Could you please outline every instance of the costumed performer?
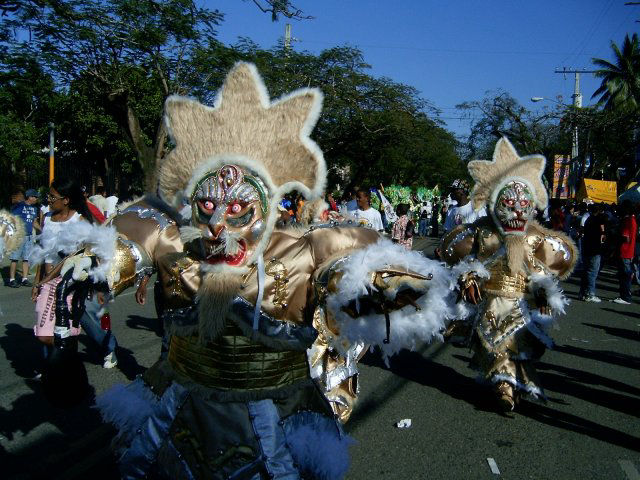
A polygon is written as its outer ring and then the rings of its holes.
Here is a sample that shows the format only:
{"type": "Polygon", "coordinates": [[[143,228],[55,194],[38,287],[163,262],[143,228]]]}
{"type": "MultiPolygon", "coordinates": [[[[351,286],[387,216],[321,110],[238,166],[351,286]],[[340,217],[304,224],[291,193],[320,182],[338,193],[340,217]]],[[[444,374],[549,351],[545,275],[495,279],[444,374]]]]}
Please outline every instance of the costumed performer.
{"type": "MultiPolygon", "coordinates": [[[[155,475],[166,478],[341,478],[347,470],[349,439],[339,425],[349,417],[358,391],[356,363],[366,345],[379,345],[385,356],[439,336],[449,309],[450,277],[442,265],[392,243],[370,229],[339,226],[334,222],[305,229],[275,230],[279,201],[290,190],[302,192],[309,201],[322,196],[327,171],[321,151],[309,136],[320,114],[322,94],[316,89],[300,89],[272,103],[254,66],[240,62],[230,72],[212,109],[184,97],[169,97],[165,106],[166,123],[175,147],[159,165],[159,199],[127,213],[127,223],[112,222],[121,232],[113,259],[100,265],[111,270],[109,284],[114,294],[129,286],[150,267],[156,267],[163,299],[162,319],[170,335],[169,353],[129,386],[116,386],[97,401],[104,417],[120,428],[115,443],[124,479],[155,475]],[[172,215],[161,236],[153,225],[172,215]],[[150,219],[149,228],[135,229],[136,221],[150,219]]],[[[81,278],[85,253],[67,259],[75,277],[81,278]]]]}
{"type": "Polygon", "coordinates": [[[24,222],[17,216],[5,210],[0,210],[0,259],[17,249],[23,242],[26,232],[24,222]]]}
{"type": "MultiPolygon", "coordinates": [[[[547,193],[541,179],[546,161],[542,155],[531,155],[520,158],[512,145],[505,137],[498,141],[491,161],[476,160],[469,163],[469,171],[475,182],[471,195],[474,209],[478,210],[486,206],[490,214],[474,222],[456,227],[443,238],[442,258],[453,267],[453,272],[459,279],[463,300],[477,305],[477,312],[469,318],[467,329],[474,353],[474,363],[479,365],[484,379],[492,383],[500,409],[512,411],[522,395],[544,400],[545,396],[537,378],[533,364],[553,343],[546,332],[554,317],[563,313],[568,302],[558,285],[558,281],[569,276],[576,262],[576,248],[571,239],[559,232],[546,229],[533,220],[536,208],[543,210],[548,205],[547,193]]],[[[450,324],[447,334],[453,336],[465,328],[460,322],[450,324]]]]}

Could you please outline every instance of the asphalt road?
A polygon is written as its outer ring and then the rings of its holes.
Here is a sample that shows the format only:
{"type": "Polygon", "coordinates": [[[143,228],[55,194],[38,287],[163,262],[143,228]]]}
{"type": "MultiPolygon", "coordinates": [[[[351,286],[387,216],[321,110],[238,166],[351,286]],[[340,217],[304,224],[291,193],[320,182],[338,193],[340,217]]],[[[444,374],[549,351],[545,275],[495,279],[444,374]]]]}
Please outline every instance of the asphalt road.
{"type": "MultiPolygon", "coordinates": [[[[356,411],[345,429],[359,442],[351,448],[352,464],[348,480],[370,479],[613,479],[640,480],[640,304],[625,306],[607,302],[591,305],[577,300],[578,280],[573,277],[562,285],[573,302],[553,333],[558,348],[547,352],[537,367],[550,402],[545,405],[524,402],[515,414],[503,415],[494,412],[489,391],[475,381],[475,373],[466,366],[471,354],[467,350],[440,344],[429,345],[394,357],[387,368],[376,354],[368,354],[361,363],[360,398],[356,411]],[[413,421],[410,429],[397,429],[394,424],[405,417],[413,421]],[[488,458],[493,460],[500,474],[492,473],[488,458]]],[[[0,383],[0,478],[97,479],[119,477],[108,445],[114,431],[101,423],[98,413],[92,408],[93,398],[71,410],[52,408],[43,397],[40,382],[31,379],[41,351],[32,333],[34,315],[28,289],[0,288],[0,383]]],[[[136,305],[131,290],[120,296],[111,307],[113,329],[120,343],[118,369],[103,370],[97,349],[82,335],[81,350],[94,396],[116,383],[130,381],[156,360],[160,347],[152,301],[143,307],[136,305]]],[[[617,296],[616,272],[606,268],[599,279],[598,294],[605,300],[617,296]]],[[[431,250],[432,241],[418,240],[416,247],[431,250]]]]}

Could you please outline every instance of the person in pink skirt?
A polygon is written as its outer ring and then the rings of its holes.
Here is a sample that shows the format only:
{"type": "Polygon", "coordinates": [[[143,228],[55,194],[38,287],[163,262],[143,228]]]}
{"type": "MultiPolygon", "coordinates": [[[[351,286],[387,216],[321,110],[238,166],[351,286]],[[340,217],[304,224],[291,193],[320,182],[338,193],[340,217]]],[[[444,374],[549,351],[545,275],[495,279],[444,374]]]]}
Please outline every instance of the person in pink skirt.
{"type": "Polygon", "coordinates": [[[396,209],[396,213],[399,218],[394,224],[392,230],[392,240],[394,243],[398,243],[402,245],[408,250],[412,250],[412,245],[415,226],[413,222],[409,219],[408,214],[409,208],[408,204],[399,204],[396,209]]]}

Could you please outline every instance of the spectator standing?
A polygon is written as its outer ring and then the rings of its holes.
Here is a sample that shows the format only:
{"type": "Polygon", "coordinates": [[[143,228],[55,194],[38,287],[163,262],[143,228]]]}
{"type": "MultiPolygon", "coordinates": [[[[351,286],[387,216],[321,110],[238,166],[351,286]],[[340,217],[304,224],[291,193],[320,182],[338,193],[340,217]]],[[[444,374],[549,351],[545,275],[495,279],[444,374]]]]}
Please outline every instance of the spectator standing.
{"type": "Polygon", "coordinates": [[[584,226],[582,242],[583,254],[583,269],[581,275],[580,299],[587,302],[597,303],[602,302],[600,298],[596,296],[596,281],[600,268],[604,242],[606,237],[606,217],[603,213],[602,204],[594,204],[590,207],[591,213],[584,226]]]}
{"type": "Polygon", "coordinates": [[[439,219],[441,212],[441,203],[437,200],[433,205],[432,209],[431,224],[431,236],[439,239],[439,219]]]}
{"type": "Polygon", "coordinates": [[[558,231],[564,231],[565,216],[564,212],[560,203],[556,203],[553,207],[551,211],[551,229],[558,231]]]}
{"type": "Polygon", "coordinates": [[[356,194],[356,199],[358,208],[354,211],[352,213],[358,224],[377,231],[383,231],[384,229],[381,216],[379,212],[371,207],[370,203],[371,195],[369,191],[360,189],[356,194]]]}
{"type": "Polygon", "coordinates": [[[420,209],[419,222],[418,235],[422,237],[427,237],[431,220],[431,216],[433,207],[430,201],[424,201],[420,209]]]}
{"type": "Polygon", "coordinates": [[[30,287],[31,285],[28,279],[29,269],[29,265],[28,258],[33,241],[34,229],[39,230],[38,215],[38,209],[36,205],[38,201],[38,193],[35,189],[30,189],[25,192],[24,201],[19,202],[12,207],[11,213],[21,218],[25,226],[25,237],[22,244],[10,255],[10,265],[9,286],[17,289],[20,285],[30,287]],[[16,279],[17,263],[22,260],[22,275],[20,283],[16,279]]]}
{"type": "Polygon", "coordinates": [[[410,220],[408,215],[409,207],[407,204],[399,204],[396,209],[396,213],[399,217],[394,224],[392,230],[392,242],[401,244],[408,250],[412,250],[412,246],[414,231],[414,223],[410,220]]]}
{"type": "Polygon", "coordinates": [[[456,206],[449,209],[444,225],[444,229],[445,233],[451,230],[455,227],[462,224],[470,224],[476,221],[478,218],[486,216],[486,212],[485,208],[475,212],[472,204],[469,200],[469,183],[461,179],[456,179],[451,186],[451,198],[457,202],[456,206]]]}
{"type": "Polygon", "coordinates": [[[620,207],[621,220],[620,225],[620,245],[618,251],[618,266],[619,288],[620,296],[612,301],[621,304],[630,304],[632,300],[631,295],[631,284],[633,272],[632,263],[635,251],[637,228],[637,223],[632,211],[631,205],[629,201],[624,201],[620,207]]]}
{"type": "Polygon", "coordinates": [[[353,212],[357,210],[358,209],[357,196],[357,195],[353,189],[350,189],[345,192],[344,202],[345,201],[346,208],[348,212],[353,212]]]}

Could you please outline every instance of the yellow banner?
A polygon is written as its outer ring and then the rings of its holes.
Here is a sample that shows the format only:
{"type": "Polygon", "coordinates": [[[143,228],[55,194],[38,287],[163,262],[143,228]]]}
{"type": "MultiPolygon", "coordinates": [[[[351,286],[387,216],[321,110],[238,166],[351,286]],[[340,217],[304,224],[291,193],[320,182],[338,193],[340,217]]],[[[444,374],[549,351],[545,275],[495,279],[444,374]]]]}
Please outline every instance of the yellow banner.
{"type": "Polygon", "coordinates": [[[591,179],[584,178],[578,196],[578,201],[586,200],[590,200],[596,203],[602,203],[613,204],[617,203],[617,185],[615,181],[607,181],[591,179]]]}

